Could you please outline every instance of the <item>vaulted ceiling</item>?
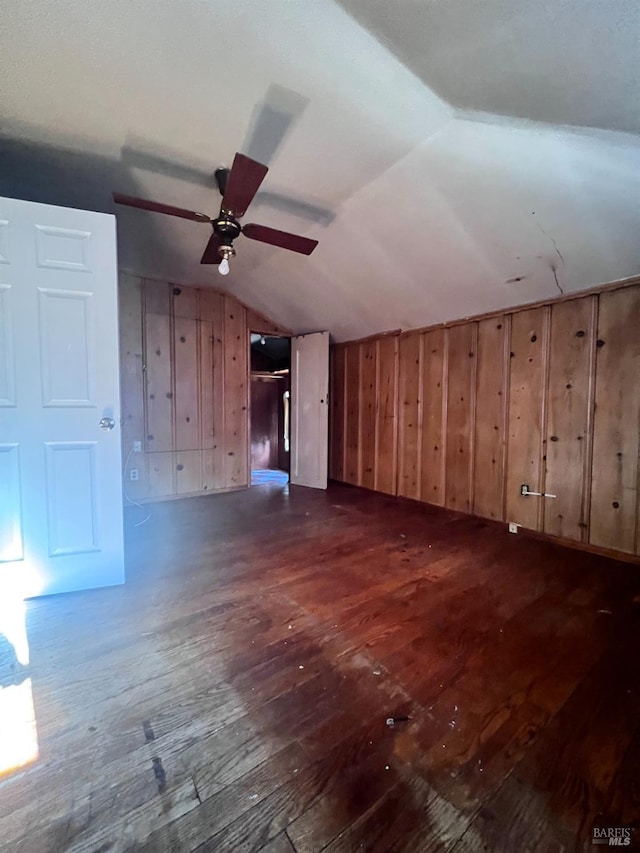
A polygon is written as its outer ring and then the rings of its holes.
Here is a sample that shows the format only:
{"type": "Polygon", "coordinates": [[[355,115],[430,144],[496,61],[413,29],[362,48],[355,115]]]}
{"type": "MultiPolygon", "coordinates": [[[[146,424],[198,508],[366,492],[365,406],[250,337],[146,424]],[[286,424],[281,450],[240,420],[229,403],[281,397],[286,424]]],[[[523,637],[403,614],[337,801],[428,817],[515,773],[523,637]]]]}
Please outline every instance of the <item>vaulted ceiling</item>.
{"type": "Polygon", "coordinates": [[[640,10],[637,0],[429,0],[233,0],[55,0],[32,0],[7,6],[0,31],[0,194],[117,213],[120,266],[142,274],[228,290],[296,332],[327,328],[338,341],[392,328],[411,328],[568,293],[640,273],[640,10]],[[215,214],[220,200],[212,176],[216,167],[230,164],[237,150],[269,164],[270,172],[245,219],[315,237],[321,243],[310,258],[239,238],[229,277],[198,264],[211,227],[112,205],[113,190],[215,214]]]}

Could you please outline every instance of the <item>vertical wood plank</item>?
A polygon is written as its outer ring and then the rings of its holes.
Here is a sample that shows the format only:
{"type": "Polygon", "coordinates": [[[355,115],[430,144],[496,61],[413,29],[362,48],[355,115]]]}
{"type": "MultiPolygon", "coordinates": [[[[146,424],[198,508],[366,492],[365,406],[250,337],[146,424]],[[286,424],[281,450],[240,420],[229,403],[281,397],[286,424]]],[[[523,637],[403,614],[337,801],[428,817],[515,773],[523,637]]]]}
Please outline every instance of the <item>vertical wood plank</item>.
{"type": "Polygon", "coordinates": [[[198,320],[175,317],[174,322],[174,350],[175,446],[176,450],[194,450],[200,448],[200,385],[198,347],[198,320]]]}
{"type": "Polygon", "coordinates": [[[146,448],[148,452],[166,452],[173,450],[173,396],[170,316],[151,313],[145,313],[145,353],[146,375],[146,448]]]}
{"type": "Polygon", "coordinates": [[[171,305],[170,298],[173,287],[167,283],[148,279],[144,279],[144,299],[145,311],[148,313],[169,316],[171,313],[171,305]]]}
{"type": "Polygon", "coordinates": [[[502,520],[504,511],[504,480],[505,410],[506,400],[505,377],[505,316],[497,316],[480,321],[478,325],[478,352],[476,386],[475,453],[473,513],[484,517],[502,520]]]}
{"type": "Polygon", "coordinates": [[[212,432],[212,441],[206,448],[212,452],[203,453],[203,488],[210,490],[225,488],[225,456],[226,452],[225,433],[225,392],[224,329],[224,318],[225,314],[224,299],[222,295],[211,291],[203,290],[200,295],[200,310],[202,322],[211,323],[211,355],[212,365],[211,372],[207,379],[204,362],[201,371],[203,384],[208,386],[207,396],[211,395],[211,407],[205,414],[203,397],[203,422],[206,426],[207,432],[212,432]]]}
{"type": "Polygon", "coordinates": [[[582,516],[585,481],[585,457],[588,448],[587,429],[589,402],[591,348],[594,343],[595,330],[592,321],[592,298],[582,298],[552,305],[549,356],[548,408],[545,451],[546,459],[545,492],[558,495],[555,499],[544,499],[544,531],[549,534],[579,541],[585,538],[587,519],[582,516]]]}
{"type": "MultiPolygon", "coordinates": [[[[145,424],[144,401],[143,342],[143,287],[140,277],[119,273],[119,319],[120,357],[122,442],[123,464],[132,449],[134,441],[141,441],[144,448],[145,424]]],[[[141,454],[131,454],[129,466],[139,469],[139,481],[125,480],[125,491],[130,498],[138,500],[147,496],[148,488],[145,458],[141,454]]]]}
{"type": "Polygon", "coordinates": [[[198,392],[200,404],[200,448],[210,450],[214,448],[214,413],[213,390],[213,323],[207,320],[199,320],[198,324],[199,346],[198,392]]]}
{"type": "Polygon", "coordinates": [[[330,410],[331,414],[330,471],[330,476],[337,481],[344,481],[345,431],[345,350],[343,346],[334,346],[331,351],[331,373],[330,410]]]}
{"type": "Polygon", "coordinates": [[[360,380],[360,345],[356,343],[348,345],[345,349],[346,377],[345,391],[346,399],[346,413],[345,426],[346,444],[344,481],[355,485],[359,484],[359,469],[360,449],[359,445],[360,429],[360,407],[359,402],[360,380]]]}
{"type": "Polygon", "coordinates": [[[591,499],[590,536],[589,540],[592,544],[626,552],[638,552],[637,532],[638,502],[638,463],[640,427],[640,288],[635,287],[602,294],[599,299],[599,311],[597,332],[595,402],[591,499]]]}
{"type": "Polygon", "coordinates": [[[503,520],[507,521],[507,466],[508,460],[509,426],[510,400],[511,376],[511,365],[512,361],[511,357],[512,315],[507,313],[504,318],[505,332],[504,347],[503,345],[504,368],[505,403],[503,413],[503,422],[502,426],[504,438],[502,459],[503,473],[504,477],[503,482],[502,516],[503,520]]]}
{"type": "Polygon", "coordinates": [[[445,460],[446,456],[445,437],[446,399],[444,391],[445,385],[444,379],[446,360],[446,341],[449,330],[438,329],[424,333],[423,342],[422,397],[423,401],[422,430],[421,500],[442,506],[445,500],[445,460]]]}
{"type": "Polygon", "coordinates": [[[506,491],[507,519],[530,529],[539,529],[539,498],[520,496],[520,484],[528,484],[531,491],[541,491],[542,479],[541,463],[542,431],[541,421],[543,409],[544,383],[546,373],[545,330],[545,308],[535,308],[512,314],[511,333],[508,434],[506,491]]]}
{"type": "Polygon", "coordinates": [[[202,473],[203,491],[213,491],[223,487],[218,484],[220,477],[216,463],[216,452],[212,449],[202,449],[202,473]]]}
{"type": "Polygon", "coordinates": [[[472,435],[473,413],[472,409],[475,379],[476,345],[476,336],[477,324],[469,323],[449,328],[447,419],[445,506],[467,512],[471,510],[473,450],[472,435]]]}
{"type": "Polygon", "coordinates": [[[359,388],[360,406],[360,438],[359,443],[361,448],[360,461],[360,485],[366,488],[373,489],[375,485],[376,447],[376,394],[377,384],[376,377],[377,371],[376,344],[375,339],[361,343],[361,368],[359,388]]]}
{"type": "Polygon", "coordinates": [[[640,445],[639,318],[640,286],[504,314],[422,333],[408,333],[338,346],[345,367],[333,371],[341,387],[343,437],[334,447],[334,466],[346,457],[350,460],[351,482],[362,482],[370,475],[371,435],[375,435],[374,489],[403,495],[468,510],[485,517],[511,521],[555,536],[624,552],[640,552],[640,445]],[[370,407],[369,360],[375,361],[375,431],[368,426],[370,407]],[[460,356],[472,341],[469,330],[476,328],[476,368],[468,367],[460,356]],[[520,496],[520,484],[527,483],[531,490],[558,494],[557,500],[520,496]],[[599,297],[605,305],[600,320],[600,345],[596,347],[596,321],[599,297]],[[461,389],[470,389],[468,406],[461,389]],[[370,359],[370,344],[375,343],[375,358],[370,359]],[[590,536],[588,522],[595,526],[590,536]]]}
{"type": "MultiPolygon", "coordinates": [[[[233,297],[206,290],[123,276],[123,281],[133,280],[133,290],[127,290],[122,302],[123,369],[126,373],[123,389],[131,387],[131,402],[122,406],[126,425],[122,437],[127,444],[142,437],[145,444],[145,456],[132,457],[130,466],[139,468],[140,480],[127,490],[133,496],[159,498],[177,494],[192,494],[248,485],[248,352],[247,309],[233,297]],[[139,361],[137,387],[129,377],[133,372],[137,352],[139,361]],[[183,466],[178,477],[177,463],[183,466]]],[[[265,330],[270,322],[262,318],[265,330]]]]}
{"type": "Polygon", "coordinates": [[[582,519],[587,523],[582,529],[582,541],[589,542],[589,529],[591,510],[591,484],[593,452],[594,418],[595,411],[596,343],[599,303],[598,295],[593,295],[590,299],[591,314],[590,319],[590,325],[593,330],[588,369],[589,379],[586,427],[587,431],[584,458],[584,481],[582,511],[582,519]]]}
{"type": "Polygon", "coordinates": [[[179,451],[174,454],[176,489],[176,494],[195,494],[201,492],[203,488],[201,462],[201,451],[197,450],[190,450],[188,451],[179,451]]]}
{"type": "Polygon", "coordinates": [[[420,499],[421,411],[422,338],[421,334],[408,334],[400,338],[399,363],[399,391],[398,494],[415,499],[420,499]]]}
{"type": "Polygon", "coordinates": [[[224,389],[225,399],[224,410],[225,458],[225,487],[239,487],[248,485],[248,395],[248,334],[244,307],[231,297],[225,297],[224,336],[224,389]]]}
{"type": "Polygon", "coordinates": [[[148,455],[149,497],[167,497],[175,494],[175,469],[173,459],[175,455],[171,452],[156,452],[148,455]]]}
{"type": "Polygon", "coordinates": [[[397,448],[398,430],[397,407],[398,377],[398,336],[387,336],[376,341],[377,353],[377,399],[376,416],[377,432],[375,474],[375,489],[388,494],[397,494],[397,448]]]}
{"type": "Polygon", "coordinates": [[[199,318],[199,292],[196,288],[179,285],[169,285],[170,297],[172,304],[174,318],[190,319],[194,320],[199,318]]]}
{"type": "MultiPolygon", "coordinates": [[[[548,410],[549,367],[551,306],[547,305],[543,309],[543,383],[542,406],[540,422],[540,427],[542,438],[542,444],[540,450],[540,488],[542,492],[547,492],[546,481],[546,458],[548,410]]],[[[539,531],[543,529],[545,502],[546,498],[540,498],[538,502],[538,513],[537,522],[539,531]]]]}

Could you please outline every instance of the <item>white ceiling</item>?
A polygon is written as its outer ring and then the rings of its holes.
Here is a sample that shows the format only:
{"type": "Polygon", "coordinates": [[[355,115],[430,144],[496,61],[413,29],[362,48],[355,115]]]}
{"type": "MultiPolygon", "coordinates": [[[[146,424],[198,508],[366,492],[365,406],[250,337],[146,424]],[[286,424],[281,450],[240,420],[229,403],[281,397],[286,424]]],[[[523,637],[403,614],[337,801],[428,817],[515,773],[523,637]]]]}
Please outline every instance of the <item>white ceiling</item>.
{"type": "Polygon", "coordinates": [[[458,109],[479,111],[563,125],[573,125],[640,133],[640,7],[637,0],[441,0],[437,2],[421,0],[339,0],[342,5],[435,92],[458,109]]]}
{"type": "Polygon", "coordinates": [[[32,0],[7,6],[0,31],[0,194],[113,212],[113,190],[215,214],[220,202],[211,174],[239,149],[271,165],[263,191],[244,218],[317,238],[321,245],[309,258],[239,238],[230,276],[199,264],[210,226],[118,207],[120,266],[151,276],[225,288],[296,332],[327,328],[338,341],[392,328],[411,328],[571,292],[640,273],[640,5],[634,0],[440,0],[341,0],[108,0],[32,0]]]}

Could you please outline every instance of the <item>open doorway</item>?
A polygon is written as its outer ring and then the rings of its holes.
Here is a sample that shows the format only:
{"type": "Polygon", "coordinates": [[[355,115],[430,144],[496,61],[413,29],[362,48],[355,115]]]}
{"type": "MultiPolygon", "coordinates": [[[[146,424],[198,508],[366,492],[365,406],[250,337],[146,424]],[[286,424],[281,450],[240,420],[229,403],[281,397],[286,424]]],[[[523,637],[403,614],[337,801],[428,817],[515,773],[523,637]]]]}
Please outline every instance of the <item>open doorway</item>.
{"type": "Polygon", "coordinates": [[[250,340],[251,376],[250,399],[250,447],[251,485],[285,485],[289,482],[290,457],[290,338],[251,333],[250,340]]]}

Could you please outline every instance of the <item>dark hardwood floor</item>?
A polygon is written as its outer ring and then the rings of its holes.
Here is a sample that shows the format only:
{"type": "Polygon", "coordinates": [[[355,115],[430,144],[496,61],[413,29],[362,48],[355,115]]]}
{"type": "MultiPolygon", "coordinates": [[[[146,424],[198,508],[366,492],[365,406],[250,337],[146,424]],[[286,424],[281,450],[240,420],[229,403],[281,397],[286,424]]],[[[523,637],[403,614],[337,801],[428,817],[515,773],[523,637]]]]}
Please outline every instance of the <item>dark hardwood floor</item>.
{"type": "Polygon", "coordinates": [[[28,602],[27,619],[39,753],[37,761],[0,779],[0,849],[11,853],[149,851],[264,851],[268,853],[431,851],[591,851],[593,827],[637,826],[635,844],[640,845],[640,568],[504,532],[493,524],[335,484],[327,492],[266,486],[242,492],[154,505],[150,522],[134,529],[140,510],[128,514],[127,586],[28,602]],[[389,717],[409,717],[388,726],[389,717]]]}

